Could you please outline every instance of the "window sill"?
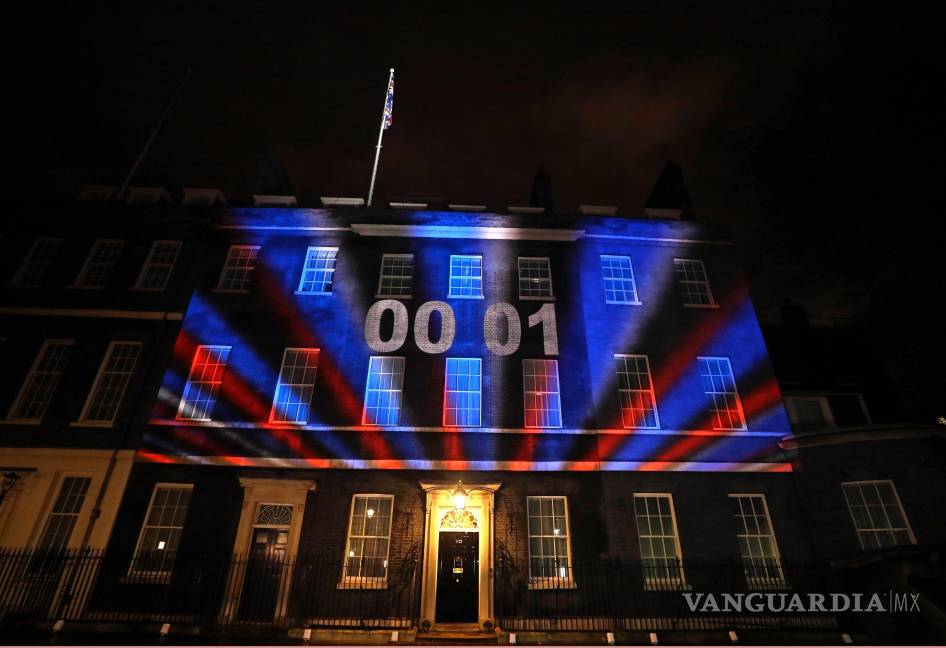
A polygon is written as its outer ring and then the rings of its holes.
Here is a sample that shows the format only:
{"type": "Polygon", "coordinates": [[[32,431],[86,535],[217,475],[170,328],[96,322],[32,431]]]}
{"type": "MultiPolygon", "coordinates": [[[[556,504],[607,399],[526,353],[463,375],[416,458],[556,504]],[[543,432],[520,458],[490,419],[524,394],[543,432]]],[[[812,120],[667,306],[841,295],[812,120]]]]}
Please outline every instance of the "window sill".
{"type": "Polygon", "coordinates": [[[380,589],[387,589],[387,583],[386,579],[354,579],[350,580],[344,580],[338,583],[336,589],[341,590],[349,590],[380,589]]]}
{"type": "Polygon", "coordinates": [[[520,295],[519,298],[520,301],[542,301],[553,302],[556,300],[554,296],[524,296],[520,295]]]}
{"type": "Polygon", "coordinates": [[[307,296],[331,296],[335,293],[328,291],[330,292],[318,291],[305,291],[297,290],[293,294],[300,296],[304,295],[307,296]]]}
{"type": "Polygon", "coordinates": [[[12,426],[23,425],[40,425],[42,420],[30,419],[0,419],[0,425],[12,426]]]}
{"type": "Polygon", "coordinates": [[[572,589],[577,589],[577,585],[574,580],[566,578],[549,578],[547,579],[542,579],[530,580],[528,587],[529,590],[549,590],[572,589]]]}
{"type": "Polygon", "coordinates": [[[640,306],[644,305],[639,301],[623,302],[617,301],[606,301],[606,304],[613,305],[623,305],[640,306]]]}
{"type": "Polygon", "coordinates": [[[166,287],[162,288],[155,288],[141,287],[134,285],[128,288],[129,291],[151,293],[158,293],[166,291],[166,287]]]}
{"type": "Polygon", "coordinates": [[[114,422],[96,421],[74,421],[67,424],[71,428],[104,428],[106,429],[114,427],[114,422]]]}
{"type": "Polygon", "coordinates": [[[683,303],[683,307],[687,308],[704,309],[718,309],[720,308],[719,304],[714,303],[710,304],[693,304],[683,303]]]}
{"type": "Polygon", "coordinates": [[[66,286],[67,289],[72,290],[100,291],[104,289],[104,286],[94,286],[74,285],[75,284],[66,286]]]}
{"type": "Polygon", "coordinates": [[[408,300],[413,299],[413,295],[393,295],[375,294],[375,299],[387,299],[404,300],[408,300]]]}
{"type": "Polygon", "coordinates": [[[219,288],[215,288],[211,291],[214,293],[227,294],[249,294],[251,290],[247,289],[231,289],[219,288]]]}
{"type": "Polygon", "coordinates": [[[692,591],[692,586],[682,581],[668,580],[659,580],[651,581],[645,580],[644,585],[644,591],[692,591]]]}
{"type": "Polygon", "coordinates": [[[449,295],[448,293],[447,299],[461,299],[482,300],[486,298],[482,295],[477,295],[479,296],[473,295],[466,296],[460,295],[449,295]]]}

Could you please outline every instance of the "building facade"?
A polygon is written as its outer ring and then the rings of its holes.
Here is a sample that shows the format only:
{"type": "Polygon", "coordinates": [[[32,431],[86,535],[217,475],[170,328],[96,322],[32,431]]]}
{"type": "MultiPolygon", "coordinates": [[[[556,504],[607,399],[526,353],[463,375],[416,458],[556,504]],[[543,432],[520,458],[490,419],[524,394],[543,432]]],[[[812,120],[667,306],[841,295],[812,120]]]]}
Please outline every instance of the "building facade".
{"type": "MultiPolygon", "coordinates": [[[[43,535],[68,500],[75,523],[57,550],[91,547],[97,554],[46,570],[37,605],[1,598],[5,618],[56,618],[225,626],[253,624],[284,628],[433,631],[458,622],[485,632],[729,630],[761,627],[838,630],[837,615],[770,615],[767,619],[687,613],[682,592],[829,591],[832,559],[816,523],[855,542],[864,529],[811,511],[817,492],[843,488],[823,465],[816,480],[801,483],[790,418],[744,281],[734,246],[724,228],[686,221],[486,212],[155,206],[128,232],[103,217],[97,241],[77,230],[62,238],[93,250],[73,284],[99,266],[101,241],[136,240],[111,255],[112,293],[67,288],[65,267],[32,292],[18,285],[46,231],[7,238],[11,252],[3,333],[4,397],[9,404],[2,464],[22,475],[0,510],[4,545],[32,552],[49,549],[43,535]],[[96,376],[92,359],[73,374],[46,358],[49,346],[88,337],[92,356],[106,354],[96,376]],[[106,373],[121,374],[111,391],[112,425],[82,425],[106,373]],[[71,492],[83,453],[98,453],[82,498],[71,492]],[[113,355],[138,346],[142,363],[109,372],[113,355]],[[161,256],[163,289],[142,291],[138,285],[161,256]],[[28,454],[52,454],[59,463],[31,473],[28,454]],[[93,500],[107,476],[116,494],[93,500]],[[94,542],[78,529],[97,519],[94,542]],[[35,401],[53,403],[36,421],[35,401]],[[25,485],[51,474],[29,497],[25,485]],[[72,397],[93,385],[84,405],[72,397]]],[[[920,538],[891,518],[875,530],[888,546],[943,540],[943,529],[932,522],[920,538]]],[[[32,574],[23,559],[6,574],[32,574]]]]}

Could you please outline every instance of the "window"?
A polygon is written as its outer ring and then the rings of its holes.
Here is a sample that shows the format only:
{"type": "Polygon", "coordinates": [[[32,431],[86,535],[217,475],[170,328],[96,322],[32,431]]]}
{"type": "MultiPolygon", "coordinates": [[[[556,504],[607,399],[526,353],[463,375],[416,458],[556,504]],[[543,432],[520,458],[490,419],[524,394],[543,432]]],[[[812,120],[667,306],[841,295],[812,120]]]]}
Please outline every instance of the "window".
{"type": "Polygon", "coordinates": [[[518,257],[519,298],[524,300],[535,299],[553,299],[553,293],[549,258],[518,257]]]}
{"type": "Polygon", "coordinates": [[[113,424],[126,389],[134,370],[142,345],[136,342],[111,342],[101,364],[96,378],[80,417],[81,422],[113,424]]]}
{"type": "Polygon", "coordinates": [[[163,291],[166,287],[174,267],[182,245],[181,241],[162,241],[154,241],[151,247],[147,258],[135,285],[135,289],[153,291],[163,291]]]}
{"type": "Polygon", "coordinates": [[[745,420],[739,396],[736,387],[729,359],[718,357],[699,357],[703,386],[714,430],[746,430],[745,420]]]}
{"type": "Polygon", "coordinates": [[[317,247],[308,247],[302,274],[297,292],[304,294],[319,294],[323,295],[332,294],[337,252],[339,248],[317,247]]]}
{"type": "Polygon", "coordinates": [[[831,409],[827,398],[819,396],[812,397],[808,396],[787,396],[785,400],[788,412],[793,428],[798,432],[811,432],[831,429],[835,427],[831,409]]]}
{"type": "Polygon", "coordinates": [[[217,286],[217,291],[248,292],[258,258],[260,246],[252,245],[233,245],[229,249],[217,286]]]}
{"type": "Polygon", "coordinates": [[[532,587],[557,587],[570,586],[573,581],[570,552],[568,510],[566,497],[560,496],[527,497],[529,545],[529,574],[532,587]]]}
{"type": "Polygon", "coordinates": [[[641,303],[638,298],[636,283],[630,257],[626,256],[606,255],[601,255],[601,263],[606,302],[612,304],[624,304],[637,305],[641,303]]]}
{"type": "Polygon", "coordinates": [[[59,252],[63,241],[57,238],[37,238],[33,242],[26,256],[23,260],[12,281],[13,285],[24,287],[40,287],[47,277],[52,264],[59,252]]]}
{"type": "Polygon", "coordinates": [[[668,494],[634,494],[635,516],[637,522],[645,589],[679,589],[685,585],[680,547],[676,526],[672,496],[668,494]]]}
{"type": "Polygon", "coordinates": [[[781,565],[779,552],[767,507],[765,496],[760,494],[730,494],[730,498],[737,527],[737,538],[748,586],[758,588],[770,588],[783,586],[785,581],[781,565]]]}
{"type": "Polygon", "coordinates": [[[222,384],[230,352],[232,346],[212,345],[200,345],[196,350],[177,416],[180,420],[210,420],[216,394],[222,384]]]}
{"type": "Polygon", "coordinates": [[[42,419],[55,391],[68,360],[69,351],[74,342],[70,340],[46,340],[36,358],[27,376],[9,413],[8,418],[17,421],[39,423],[42,419]]]}
{"type": "Polygon", "coordinates": [[[362,425],[397,425],[399,418],[405,361],[404,357],[392,357],[372,356],[369,361],[369,369],[366,384],[366,391],[362,425]]]}
{"type": "Polygon", "coordinates": [[[705,267],[702,260],[694,259],[674,259],[677,277],[683,296],[683,305],[690,307],[712,307],[716,306],[714,301],[705,267]]]}
{"type": "Polygon", "coordinates": [[[384,254],[382,260],[377,297],[411,298],[413,289],[414,259],[412,254],[384,254]]]}
{"type": "Polygon", "coordinates": [[[352,587],[379,587],[384,585],[387,573],[394,495],[358,494],[353,496],[342,580],[344,585],[352,587]]]}
{"type": "Polygon", "coordinates": [[[318,364],[319,349],[311,348],[285,348],[277,383],[270,418],[270,422],[295,423],[303,424],[308,422],[318,364]]]}
{"type": "Polygon", "coordinates": [[[129,570],[129,574],[163,578],[168,577],[172,571],[184,524],[191,500],[193,484],[156,484],[142,525],[136,549],[129,570]]]}
{"type": "Polygon", "coordinates": [[[75,288],[103,289],[124,246],[124,240],[104,239],[97,239],[94,244],[75,282],[75,288]]]}
{"type": "Polygon", "coordinates": [[[889,480],[865,481],[843,483],[842,488],[862,549],[869,550],[899,545],[916,544],[916,540],[907,520],[893,482],[889,480]]]}
{"type": "Polygon", "coordinates": [[[445,394],[443,412],[443,425],[451,427],[478,427],[481,423],[481,358],[446,358],[445,394]]]}
{"type": "Polygon", "coordinates": [[[525,428],[558,428],[562,426],[560,402],[558,367],[557,360],[523,360],[524,405],[525,419],[525,428]]]}
{"type": "Polygon", "coordinates": [[[448,297],[455,298],[483,299],[482,280],[482,256],[450,255],[450,272],[448,297]]]}
{"type": "Polygon", "coordinates": [[[646,355],[628,355],[616,354],[615,358],[621,411],[624,428],[660,429],[659,421],[656,408],[655,396],[651,378],[648,359],[646,355]]]}
{"type": "Polygon", "coordinates": [[[63,480],[57,497],[47,518],[37,546],[37,551],[53,553],[66,549],[78,518],[91,482],[91,478],[67,476],[63,480]]]}

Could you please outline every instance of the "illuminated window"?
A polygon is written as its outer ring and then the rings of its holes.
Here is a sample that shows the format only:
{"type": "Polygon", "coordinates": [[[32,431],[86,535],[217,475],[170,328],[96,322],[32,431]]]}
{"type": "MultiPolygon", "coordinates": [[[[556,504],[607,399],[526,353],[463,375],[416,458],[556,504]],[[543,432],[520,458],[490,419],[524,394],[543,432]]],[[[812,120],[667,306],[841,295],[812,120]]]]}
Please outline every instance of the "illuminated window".
{"type": "Polygon", "coordinates": [[[765,496],[760,494],[730,494],[730,498],[737,527],[737,538],[747,582],[750,587],[763,588],[778,587],[785,584],[780,559],[780,555],[771,523],[765,496]]]}
{"type": "Polygon", "coordinates": [[[113,424],[126,389],[134,370],[142,345],[136,342],[112,342],[109,346],[80,417],[80,422],[113,424]]]}
{"type": "Polygon", "coordinates": [[[879,481],[863,481],[842,483],[842,488],[862,549],[869,550],[917,543],[906,517],[893,482],[887,479],[879,481]]]}
{"type": "Polygon", "coordinates": [[[211,345],[200,345],[196,350],[177,416],[180,420],[198,420],[207,421],[211,419],[211,413],[217,393],[222,383],[227,364],[231,346],[211,345]]]}
{"type": "Polygon", "coordinates": [[[470,298],[479,299],[483,298],[482,281],[482,256],[450,255],[450,272],[448,297],[457,298],[470,298]]]}
{"type": "Polygon", "coordinates": [[[560,390],[557,360],[523,360],[524,405],[525,417],[525,428],[558,428],[562,426],[560,406],[560,390]]]}
{"type": "Polygon", "coordinates": [[[650,373],[648,357],[644,355],[626,355],[616,354],[615,358],[623,426],[629,428],[660,429],[659,421],[656,408],[655,396],[650,373]]]}
{"type": "Polygon", "coordinates": [[[601,255],[602,274],[606,299],[606,303],[638,305],[641,303],[638,298],[636,283],[630,257],[613,255],[601,255]]]}
{"type": "Polygon", "coordinates": [[[537,496],[527,498],[528,527],[529,537],[529,573],[531,585],[535,587],[555,587],[570,586],[572,582],[567,499],[561,496],[537,496]]]}
{"type": "Polygon", "coordinates": [[[28,374],[8,415],[8,419],[24,422],[40,423],[55,391],[68,360],[69,350],[75,342],[71,340],[46,340],[36,358],[28,374]]]}
{"type": "Polygon", "coordinates": [[[303,294],[315,294],[324,295],[332,293],[338,248],[320,247],[308,247],[302,274],[297,292],[303,294]]]}
{"type": "Polygon", "coordinates": [[[270,418],[271,422],[296,423],[308,423],[310,408],[314,390],[320,349],[310,348],[285,348],[274,397],[273,405],[270,418]]]}
{"type": "Polygon", "coordinates": [[[257,263],[260,246],[254,245],[232,245],[229,249],[218,283],[217,290],[222,291],[245,292],[249,290],[253,274],[257,263]]]}
{"type": "Polygon", "coordinates": [[[518,257],[519,299],[548,299],[553,297],[550,263],[548,258],[524,257],[518,257]]]}
{"type": "Polygon", "coordinates": [[[715,305],[707,274],[702,260],[694,259],[674,259],[677,278],[681,288],[684,306],[699,307],[711,307],[715,305]]]}
{"type": "Polygon", "coordinates": [[[37,551],[53,553],[66,548],[72,534],[92,480],[87,477],[76,477],[68,476],[63,479],[58,495],[46,520],[44,527],[37,544],[37,551]]]}
{"type": "Polygon", "coordinates": [[[351,587],[373,587],[382,586],[387,575],[393,503],[394,499],[393,495],[376,494],[357,494],[353,496],[342,580],[344,585],[351,587]]]}
{"type": "Polygon", "coordinates": [[[684,576],[672,498],[671,494],[634,494],[635,516],[637,522],[645,589],[678,589],[684,586],[684,576]]]}
{"type": "Polygon", "coordinates": [[[377,297],[411,298],[413,290],[414,257],[410,254],[384,254],[382,260],[377,297]]]}
{"type": "Polygon", "coordinates": [[[135,288],[140,290],[157,291],[163,291],[167,285],[182,246],[182,241],[156,241],[152,244],[147,258],[136,283],[135,288]]]}
{"type": "Polygon", "coordinates": [[[367,425],[397,425],[399,419],[405,362],[404,357],[371,356],[369,364],[362,424],[367,425]]]}
{"type": "Polygon", "coordinates": [[[102,289],[105,285],[124,246],[124,240],[102,239],[97,239],[94,244],[75,282],[74,286],[78,288],[97,289],[102,289]]]}
{"type": "Polygon", "coordinates": [[[57,238],[36,238],[30,248],[13,278],[12,284],[21,287],[38,287],[42,285],[48,275],[53,262],[58,254],[63,241],[57,238]]]}
{"type": "Polygon", "coordinates": [[[745,420],[729,359],[721,357],[699,357],[703,386],[714,430],[746,430],[745,420]]]}
{"type": "Polygon", "coordinates": [[[822,396],[786,396],[785,401],[787,410],[793,427],[797,432],[810,432],[834,429],[835,425],[830,405],[827,398],[822,396]]]}
{"type": "Polygon", "coordinates": [[[446,367],[445,392],[443,418],[445,426],[460,427],[478,427],[481,423],[481,358],[446,358],[446,367]]]}
{"type": "Polygon", "coordinates": [[[141,528],[137,545],[129,570],[129,574],[160,578],[167,577],[171,574],[192,495],[193,484],[165,484],[156,484],[141,528]]]}

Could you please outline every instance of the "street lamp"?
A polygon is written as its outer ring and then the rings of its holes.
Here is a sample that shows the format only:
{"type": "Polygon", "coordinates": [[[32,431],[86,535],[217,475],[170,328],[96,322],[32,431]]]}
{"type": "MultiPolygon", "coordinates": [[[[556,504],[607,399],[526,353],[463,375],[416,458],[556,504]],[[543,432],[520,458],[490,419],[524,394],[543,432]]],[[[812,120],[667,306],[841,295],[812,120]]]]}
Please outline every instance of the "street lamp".
{"type": "Polygon", "coordinates": [[[465,508],[466,501],[468,493],[462,486],[462,480],[459,480],[452,494],[455,508],[458,512],[462,512],[465,508]]]}

